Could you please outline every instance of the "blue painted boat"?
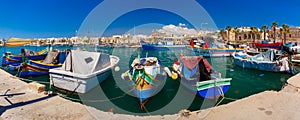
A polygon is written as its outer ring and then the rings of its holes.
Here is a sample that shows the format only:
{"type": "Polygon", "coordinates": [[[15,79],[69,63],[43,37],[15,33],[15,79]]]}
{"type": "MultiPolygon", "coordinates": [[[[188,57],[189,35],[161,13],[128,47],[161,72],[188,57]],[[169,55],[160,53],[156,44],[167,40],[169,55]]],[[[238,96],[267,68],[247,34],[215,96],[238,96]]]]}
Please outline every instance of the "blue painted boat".
{"type": "Polygon", "coordinates": [[[36,52],[25,49],[21,49],[21,54],[17,55],[12,55],[11,53],[7,52],[6,52],[2,58],[2,66],[4,67],[8,67],[10,71],[11,70],[17,70],[18,68],[21,64],[21,63],[26,61],[27,60],[41,60],[45,59],[45,58],[47,55],[47,50],[43,50],[39,52],[36,52]]]}
{"type": "Polygon", "coordinates": [[[126,81],[131,89],[134,96],[138,98],[139,103],[142,110],[144,109],[145,105],[151,97],[158,93],[163,86],[164,81],[165,83],[166,78],[166,74],[161,68],[161,64],[159,60],[157,58],[153,57],[149,57],[145,58],[136,58],[133,62],[131,66],[132,68],[121,75],[122,79],[126,81]]]}
{"type": "Polygon", "coordinates": [[[54,52],[49,52],[45,59],[43,60],[38,61],[36,60],[29,60],[26,62],[22,64],[22,69],[20,73],[20,77],[30,76],[34,76],[45,75],[49,74],[49,70],[55,68],[61,67],[63,62],[64,62],[68,53],[69,52],[65,52],[53,51],[54,52]]]}
{"type": "MultiPolygon", "coordinates": [[[[225,94],[229,89],[231,82],[232,78],[221,78],[221,74],[216,72],[205,58],[200,56],[181,56],[178,61],[174,62],[172,66],[173,71],[173,75],[171,76],[179,76],[180,78],[181,85],[188,90],[204,98],[212,98],[220,96],[225,94]]],[[[177,77],[172,77],[173,79],[177,79],[177,77]]]]}
{"type": "Polygon", "coordinates": [[[246,53],[239,52],[232,55],[234,59],[234,64],[242,67],[245,68],[255,69],[264,71],[275,72],[280,72],[293,74],[293,68],[290,67],[290,65],[289,60],[287,56],[282,56],[282,58],[280,59],[276,59],[275,51],[273,50],[269,50],[267,51],[254,56],[249,55],[246,53]]]}
{"type": "Polygon", "coordinates": [[[196,55],[200,55],[204,57],[227,57],[231,56],[231,54],[237,51],[239,52],[244,50],[245,49],[237,48],[238,49],[230,48],[188,48],[190,49],[196,53],[196,55]]]}
{"type": "Polygon", "coordinates": [[[196,53],[196,55],[199,55],[205,57],[227,57],[231,56],[232,53],[241,51],[245,50],[242,48],[234,48],[224,44],[224,43],[219,42],[215,42],[213,43],[208,41],[204,42],[204,41],[199,42],[198,40],[194,39],[192,39],[190,43],[190,47],[188,47],[188,49],[196,53]]]}
{"type": "Polygon", "coordinates": [[[39,52],[36,52],[25,49],[21,49],[21,54],[17,55],[12,55],[10,52],[6,52],[6,47],[11,47],[24,46],[24,45],[32,43],[37,42],[37,40],[29,39],[14,38],[10,37],[8,40],[4,41],[4,48],[2,60],[1,64],[3,67],[7,67],[11,70],[16,70],[17,66],[18,66],[27,59],[32,60],[41,60],[45,58],[47,54],[47,50],[43,50],[39,52]]]}
{"type": "Polygon", "coordinates": [[[164,50],[162,51],[169,50],[182,50],[186,48],[186,45],[169,45],[155,44],[140,44],[142,45],[142,49],[147,50],[164,50]]]}

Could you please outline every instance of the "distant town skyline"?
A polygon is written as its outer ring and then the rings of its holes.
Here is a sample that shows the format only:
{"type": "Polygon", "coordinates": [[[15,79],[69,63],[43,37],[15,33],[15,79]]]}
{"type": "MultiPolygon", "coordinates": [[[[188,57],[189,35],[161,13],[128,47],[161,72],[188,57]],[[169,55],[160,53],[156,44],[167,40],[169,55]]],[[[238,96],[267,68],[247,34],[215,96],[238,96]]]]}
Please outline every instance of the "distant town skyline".
{"type": "MultiPolygon", "coordinates": [[[[22,1],[14,0],[8,1],[1,1],[0,8],[0,39],[6,39],[10,37],[31,38],[68,37],[76,36],[76,32],[85,18],[97,5],[101,4],[102,0],[73,0],[72,2],[67,0],[46,0],[46,1],[30,0],[22,1]]],[[[277,0],[266,0],[262,1],[258,0],[245,1],[237,0],[196,0],[209,14],[219,29],[224,29],[228,26],[236,27],[247,26],[256,26],[259,28],[263,25],[271,26],[272,22],[277,21],[278,25],[287,24],[291,27],[295,27],[300,25],[300,17],[297,13],[300,9],[299,5],[300,1],[292,0],[287,0],[283,1],[277,0]]],[[[178,15],[164,11],[149,9],[144,9],[127,14],[119,18],[108,28],[104,34],[104,36],[109,36],[117,34],[122,34],[127,31],[132,29],[136,25],[148,23],[157,23],[165,25],[171,25],[169,24],[177,25],[180,23],[186,24],[188,28],[194,28],[183,18],[178,17],[178,15]]],[[[148,32],[151,33],[152,29],[161,29],[154,27],[146,29],[142,29],[136,33],[144,33],[148,32]]],[[[104,11],[109,12],[110,10],[104,11]]]]}

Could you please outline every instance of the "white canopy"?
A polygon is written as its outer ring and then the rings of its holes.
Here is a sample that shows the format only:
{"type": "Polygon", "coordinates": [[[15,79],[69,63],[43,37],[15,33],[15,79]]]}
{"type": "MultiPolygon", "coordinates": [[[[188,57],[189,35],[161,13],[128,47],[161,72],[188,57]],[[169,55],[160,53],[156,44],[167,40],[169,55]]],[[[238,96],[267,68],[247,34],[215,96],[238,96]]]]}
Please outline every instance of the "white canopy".
{"type": "Polygon", "coordinates": [[[102,53],[92,52],[76,50],[72,50],[70,54],[69,53],[64,63],[61,68],[61,70],[68,71],[79,74],[89,74],[98,71],[111,65],[110,61],[110,57],[108,54],[102,53]]]}

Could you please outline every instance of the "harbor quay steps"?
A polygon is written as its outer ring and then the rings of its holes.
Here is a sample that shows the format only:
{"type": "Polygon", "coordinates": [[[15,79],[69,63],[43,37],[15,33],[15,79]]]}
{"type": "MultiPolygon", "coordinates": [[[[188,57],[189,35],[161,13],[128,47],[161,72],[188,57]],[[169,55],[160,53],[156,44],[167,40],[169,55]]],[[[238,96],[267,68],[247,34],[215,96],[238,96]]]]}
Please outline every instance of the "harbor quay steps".
{"type": "Polygon", "coordinates": [[[287,81],[287,85],[281,90],[279,92],[275,91],[265,91],[227,104],[203,110],[190,112],[187,114],[182,114],[185,112],[179,111],[178,114],[168,115],[138,116],[121,114],[113,114],[115,113],[101,111],[91,107],[56,96],[47,95],[30,90],[27,83],[22,81],[6,72],[0,69],[0,111],[1,119],[73,119],[71,120],[80,119],[111,119],[134,120],[160,120],[158,119],[172,120],[176,119],[183,120],[197,120],[201,119],[208,120],[242,120],[248,119],[255,120],[259,119],[270,120],[285,119],[298,120],[300,117],[300,73],[292,77],[287,81]]]}

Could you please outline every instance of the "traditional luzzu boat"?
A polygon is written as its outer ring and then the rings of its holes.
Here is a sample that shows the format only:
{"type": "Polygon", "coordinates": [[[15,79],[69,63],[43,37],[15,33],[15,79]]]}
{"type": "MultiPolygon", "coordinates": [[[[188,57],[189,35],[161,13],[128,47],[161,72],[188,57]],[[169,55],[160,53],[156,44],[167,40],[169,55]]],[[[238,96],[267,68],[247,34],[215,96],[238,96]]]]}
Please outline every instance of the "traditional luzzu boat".
{"type": "Polygon", "coordinates": [[[30,76],[34,76],[45,75],[49,74],[49,69],[51,69],[61,67],[63,62],[64,62],[67,55],[67,52],[64,52],[56,50],[57,51],[53,51],[49,52],[44,60],[28,60],[28,61],[23,63],[22,65],[22,69],[20,73],[20,77],[30,76]]]}
{"type": "Polygon", "coordinates": [[[186,48],[186,45],[180,45],[166,44],[156,43],[158,44],[142,43],[144,44],[140,44],[142,45],[142,49],[147,50],[182,50],[186,48]]]}
{"type": "Polygon", "coordinates": [[[262,41],[262,43],[253,42],[253,44],[252,42],[253,47],[260,48],[269,48],[280,49],[280,48],[283,44],[283,42],[270,43],[266,41],[262,41]]]}
{"type": "Polygon", "coordinates": [[[140,58],[139,57],[135,59],[131,65],[131,69],[127,71],[121,75],[122,79],[126,81],[131,89],[134,96],[137,97],[140,104],[140,108],[143,110],[145,106],[144,106],[152,96],[159,92],[159,89],[163,87],[162,86],[166,79],[166,74],[161,67],[161,63],[160,62],[156,57],[152,57],[140,58]]]}
{"type": "Polygon", "coordinates": [[[77,93],[82,93],[82,94],[86,93],[93,88],[98,85],[105,80],[111,75],[111,69],[115,67],[118,63],[120,59],[116,56],[109,55],[104,53],[92,52],[76,50],[71,50],[71,52],[67,55],[66,59],[63,64],[62,67],[51,69],[49,71],[50,81],[50,85],[55,87],[56,88],[77,93]]]}
{"type": "Polygon", "coordinates": [[[234,59],[234,64],[235,64],[244,68],[249,68],[256,69],[264,71],[276,72],[280,72],[293,74],[293,69],[290,65],[288,57],[286,55],[282,55],[280,59],[276,59],[275,56],[275,51],[270,49],[270,50],[267,51],[254,56],[252,56],[242,52],[236,53],[235,53],[232,55],[234,59]]]}
{"type": "Polygon", "coordinates": [[[200,56],[181,56],[178,61],[174,62],[172,66],[173,71],[172,72],[172,79],[178,79],[178,75],[179,76],[181,85],[188,90],[195,93],[204,98],[213,98],[218,97],[225,94],[229,89],[231,82],[232,78],[221,78],[221,74],[216,72],[215,72],[213,68],[205,58],[200,56]]]}
{"type": "Polygon", "coordinates": [[[168,50],[181,50],[185,49],[187,45],[181,44],[175,44],[177,43],[173,41],[177,41],[183,39],[179,37],[165,37],[161,40],[162,39],[157,39],[152,43],[148,43],[150,42],[146,43],[142,42],[141,45],[142,49],[147,50],[163,50],[161,51],[168,50]]]}
{"type": "Polygon", "coordinates": [[[27,60],[41,60],[45,59],[45,58],[47,54],[47,50],[42,50],[38,52],[31,51],[26,49],[21,49],[21,54],[15,55],[13,55],[8,52],[5,53],[2,59],[2,66],[10,68],[8,69],[11,70],[17,70],[18,68],[21,64],[23,62],[27,60]]]}
{"type": "Polygon", "coordinates": [[[20,64],[26,60],[41,60],[45,59],[45,58],[47,54],[47,50],[42,50],[38,52],[36,52],[29,50],[25,49],[21,49],[21,54],[15,55],[11,54],[10,52],[6,52],[6,47],[12,47],[23,46],[30,43],[35,42],[37,41],[35,40],[27,39],[13,38],[9,38],[8,40],[4,42],[4,53],[2,59],[2,66],[7,67],[11,70],[16,70],[20,64]]]}
{"type": "Polygon", "coordinates": [[[237,51],[242,51],[245,49],[241,48],[234,48],[224,44],[225,43],[220,43],[210,44],[210,46],[208,42],[200,43],[204,45],[196,45],[196,44],[193,39],[192,43],[191,41],[190,43],[190,47],[189,49],[200,55],[204,57],[227,57],[231,56],[231,54],[237,51]]]}

